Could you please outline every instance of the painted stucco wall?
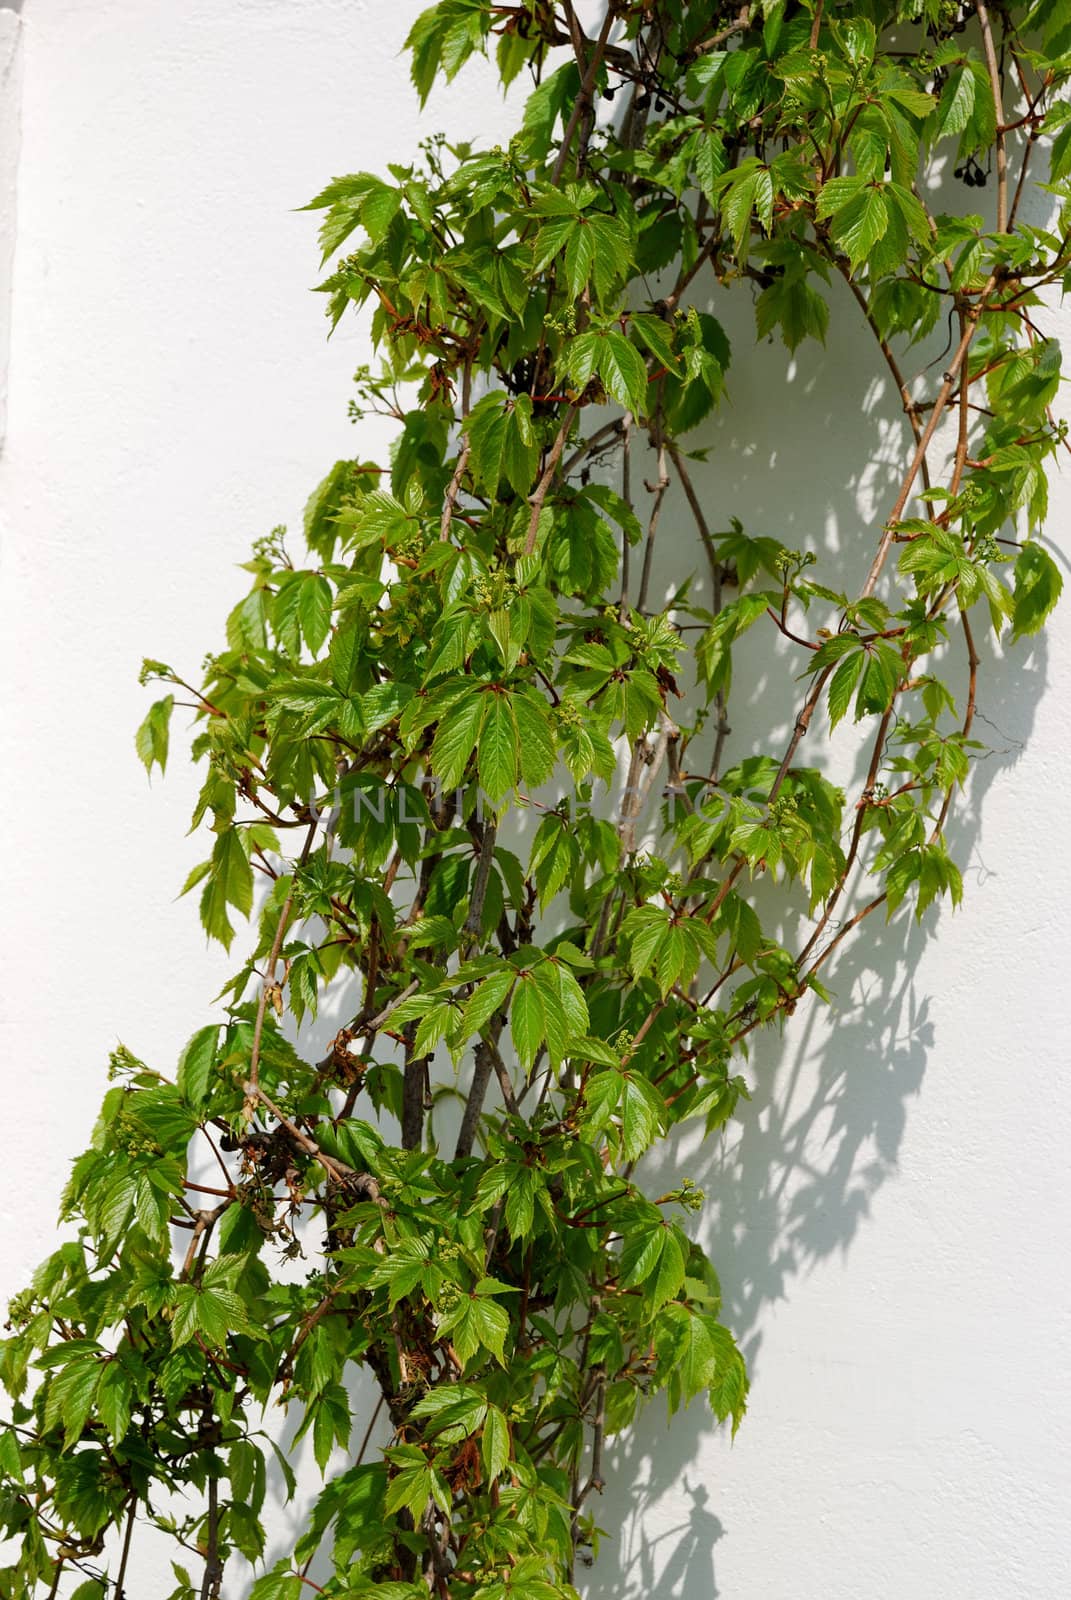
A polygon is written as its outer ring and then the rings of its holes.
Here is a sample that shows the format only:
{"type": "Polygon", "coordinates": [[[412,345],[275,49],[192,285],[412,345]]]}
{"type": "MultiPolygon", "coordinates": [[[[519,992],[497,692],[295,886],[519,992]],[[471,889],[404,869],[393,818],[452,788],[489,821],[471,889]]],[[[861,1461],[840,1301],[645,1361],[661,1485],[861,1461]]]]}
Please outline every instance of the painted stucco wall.
{"type": "MultiPolygon", "coordinates": [[[[168,1069],[230,969],[174,894],[202,847],[184,836],[196,782],[181,760],[148,790],[131,739],[146,703],[135,677],[143,653],[196,669],[237,593],[249,542],[279,521],[297,522],[308,491],[337,456],[385,449],[388,434],[372,419],[357,436],[345,417],[350,375],[366,352],[356,323],[325,344],[311,217],[293,211],[334,172],[385,166],[433,129],[496,140],[511,123],[487,73],[471,68],[420,117],[399,50],[416,0],[29,0],[22,13],[22,103],[6,441],[0,464],[0,820],[5,914],[0,998],[5,1139],[0,1205],[0,1296],[8,1297],[53,1243],[57,1195],[97,1107],[115,1040],[168,1069]]],[[[731,1450],[697,1406],[668,1430],[660,1403],[612,1457],[602,1519],[610,1534],[587,1588],[593,1600],[930,1600],[1045,1600],[1071,1591],[1071,1273],[1068,1266],[1071,1060],[1066,1013],[1071,882],[1067,800],[1071,730],[1071,607],[1047,637],[988,674],[980,704],[993,754],[979,767],[954,844],[966,869],[966,904],[919,933],[879,927],[837,969],[838,1025],[808,1014],[752,1056],[753,1104],[723,1142],[679,1155],[711,1200],[699,1227],[723,1271],[727,1315],[752,1358],[753,1408],[731,1450]]],[[[839,303],[828,347],[789,367],[776,346],[737,368],[703,485],[717,523],[739,514],[751,530],[870,549],[860,518],[876,504],[902,438],[877,369],[839,303]]],[[[1054,481],[1052,534],[1065,547],[1071,482],[1054,481]]],[[[147,1599],[167,1589],[149,1562],[131,1592],[147,1599]]],[[[4,110],[2,186],[16,120],[4,110]]]]}

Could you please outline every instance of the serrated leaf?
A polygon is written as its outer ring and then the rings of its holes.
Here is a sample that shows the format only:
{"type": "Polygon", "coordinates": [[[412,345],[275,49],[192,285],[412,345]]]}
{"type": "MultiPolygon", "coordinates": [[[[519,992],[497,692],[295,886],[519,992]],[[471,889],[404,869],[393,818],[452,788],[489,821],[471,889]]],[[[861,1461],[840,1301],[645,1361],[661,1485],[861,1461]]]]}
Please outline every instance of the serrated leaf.
{"type": "Polygon", "coordinates": [[[480,983],[466,1004],[462,1016],[462,1030],[467,1038],[480,1031],[504,1002],[510,991],[516,978],[516,972],[510,970],[493,973],[480,983]]]}
{"type": "Polygon", "coordinates": [[[864,653],[858,649],[851,654],[845,656],[832,676],[829,687],[829,711],[831,728],[835,728],[845,715],[857,687],[864,664],[864,653]]]}
{"type": "Polygon", "coordinates": [[[510,1030],[521,1066],[527,1071],[531,1068],[539,1048],[546,1038],[546,1018],[542,996],[530,971],[520,974],[514,991],[510,1014],[510,1030]]]}
{"type": "Polygon", "coordinates": [[[1012,608],[1012,639],[1036,633],[1040,629],[1060,598],[1063,585],[1062,575],[1048,552],[1038,543],[1032,541],[1025,543],[1015,562],[1012,608]]]}
{"type": "Polygon", "coordinates": [[[619,1104],[622,1138],[622,1151],[627,1160],[635,1160],[649,1147],[660,1130],[665,1105],[658,1090],[640,1074],[626,1071],[622,1076],[622,1089],[619,1104]]]}
{"type": "Polygon", "coordinates": [[[302,574],[299,583],[297,612],[302,634],[312,655],[317,656],[329,633],[332,608],[332,591],[326,579],[318,573],[302,574]]]}
{"type": "Polygon", "coordinates": [[[832,237],[845,251],[854,270],[866,261],[889,227],[889,214],[888,203],[882,187],[868,185],[833,216],[832,237]]]}
{"type": "Polygon", "coordinates": [[[206,1101],[215,1067],[219,1033],[218,1025],[209,1025],[197,1031],[191,1038],[183,1051],[178,1064],[176,1082],[178,1090],[192,1110],[199,1111],[206,1101]]]}
{"type": "Polygon", "coordinates": [[[490,697],[476,692],[471,693],[450,703],[440,721],[430,752],[430,765],[445,789],[452,789],[460,783],[469,759],[476,746],[484,713],[490,697]]]}
{"type": "Polygon", "coordinates": [[[600,342],[598,357],[599,374],[609,395],[639,418],[646,415],[648,373],[642,356],[624,335],[612,332],[605,335],[600,342]]]}
{"type": "Polygon", "coordinates": [[[158,763],[163,774],[168,756],[170,720],[174,705],[174,696],[168,695],[153,704],[137,731],[135,738],[136,750],[150,776],[153,764],[158,763]]]}
{"type": "Polygon", "coordinates": [[[490,1406],[487,1411],[481,1441],[481,1452],[485,1480],[492,1482],[500,1476],[510,1459],[510,1438],[509,1429],[505,1416],[496,1406],[490,1406]]]}
{"type": "Polygon", "coordinates": [[[480,783],[484,792],[494,804],[516,785],[519,744],[517,725],[509,696],[503,693],[491,693],[485,697],[487,703],[478,741],[477,762],[480,783]]]}
{"type": "Polygon", "coordinates": [[[228,950],[234,933],[226,913],[229,904],[247,917],[252,910],[253,890],[253,873],[239,831],[229,826],[217,839],[208,868],[208,880],[202,894],[200,905],[201,920],[209,936],[218,939],[228,950]]]}
{"type": "Polygon", "coordinates": [[[936,116],[936,138],[961,134],[970,121],[978,86],[974,74],[969,65],[964,65],[951,72],[943,87],[936,116]]]}

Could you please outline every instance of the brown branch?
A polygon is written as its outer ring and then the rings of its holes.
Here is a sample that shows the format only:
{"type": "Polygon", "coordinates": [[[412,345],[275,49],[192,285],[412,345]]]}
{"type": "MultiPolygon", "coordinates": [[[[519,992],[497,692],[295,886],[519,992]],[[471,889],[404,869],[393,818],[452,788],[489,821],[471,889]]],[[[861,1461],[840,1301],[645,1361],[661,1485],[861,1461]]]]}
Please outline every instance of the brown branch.
{"type": "Polygon", "coordinates": [[[192,1272],[198,1248],[207,1243],[207,1238],[219,1217],[229,1208],[234,1201],[227,1199],[211,1210],[200,1210],[195,1213],[191,1237],[180,1275],[180,1281],[188,1280],[192,1272]]]}
{"type": "MultiPolygon", "coordinates": [[[[259,1081],[259,1066],[264,1023],[269,999],[278,992],[274,979],[275,971],[294,899],[294,889],[293,884],[281,909],[262,984],[255,1021],[249,1068],[249,1081],[255,1088],[259,1081]]],[[[318,820],[314,820],[310,825],[295,871],[304,866],[308,858],[318,825],[318,820]]]]}
{"type": "Polygon", "coordinates": [[[574,51],[577,56],[577,63],[584,75],[566,127],[551,179],[552,186],[557,187],[561,181],[573,139],[583,117],[591,108],[595,80],[606,50],[615,15],[615,6],[608,4],[600,33],[585,71],[581,52],[574,37],[574,51]]]}
{"type": "Polygon", "coordinates": [[[1006,142],[1000,73],[988,9],[985,0],[974,0],[982,36],[983,47],[993,100],[996,120],[997,201],[996,228],[998,233],[1006,233],[1008,224],[1008,191],[1006,142]]]}
{"type": "Polygon", "coordinates": [[[646,605],[651,577],[656,536],[664,499],[670,483],[666,467],[667,450],[660,424],[657,429],[658,469],[658,479],[653,487],[654,497],[647,530],[640,586],[637,602],[637,610],[642,613],[646,605]]]}
{"type": "Polygon", "coordinates": [[[405,1041],[405,1058],[403,1072],[402,1112],[401,1121],[401,1141],[403,1149],[418,1149],[422,1143],[428,1084],[428,1057],[424,1055],[416,1056],[413,1048],[416,1030],[415,1022],[404,1027],[403,1034],[405,1041]]]}
{"type": "Polygon", "coordinates": [[[464,928],[464,932],[474,943],[479,941],[483,912],[494,856],[497,825],[493,818],[482,825],[474,824],[479,830],[479,852],[477,869],[464,928]]]}
{"type": "Polygon", "coordinates": [[[809,41],[809,48],[812,52],[817,49],[823,15],[824,0],[817,0],[809,41]]]}
{"type": "Polygon", "coordinates": [[[471,1156],[477,1130],[493,1069],[493,1057],[485,1040],[481,1040],[475,1045],[472,1080],[455,1147],[454,1160],[461,1159],[471,1156]]]}
{"type": "Polygon", "coordinates": [[[887,520],[878,549],[861,592],[863,599],[873,593],[894,539],[897,527],[932,438],[955,390],[960,370],[975,334],[983,306],[996,280],[991,276],[976,303],[966,315],[966,325],[942,386],[934,402],[925,428],[917,444],[913,458],[903,481],[894,506],[887,520]]]}
{"type": "MultiPolygon", "coordinates": [[[[627,411],[623,419],[622,486],[622,498],[631,510],[632,504],[631,479],[631,440],[633,419],[631,413],[627,411]]],[[[631,562],[631,546],[627,530],[623,530],[622,535],[621,590],[618,609],[619,619],[624,622],[628,612],[631,562]]]]}
{"type": "Polygon", "coordinates": [[[525,555],[533,554],[537,542],[539,521],[545,499],[562,454],[567,437],[579,409],[576,403],[570,405],[563,419],[548,456],[546,465],[535,490],[529,501],[532,509],[528,533],[524,551],[525,555]]]}
{"type": "Polygon", "coordinates": [[[622,418],[615,418],[596,429],[587,439],[582,441],[574,451],[566,460],[561,469],[563,478],[568,478],[587,457],[608,447],[610,443],[626,435],[631,418],[627,413],[622,418]]]}
{"type": "Polygon", "coordinates": [[[213,1469],[215,1464],[213,1458],[208,1465],[208,1523],[205,1554],[205,1564],[199,1600],[218,1600],[224,1571],[219,1551],[219,1525],[218,1482],[213,1469]]]}
{"type": "Polygon", "coordinates": [[[128,1514],[117,1575],[114,1581],[115,1587],[114,1600],[125,1600],[125,1581],[132,1543],[132,1538],[139,1496],[132,1494],[130,1498],[128,1514]]]}
{"type": "Polygon", "coordinates": [[[489,1040],[488,1045],[490,1050],[495,1073],[507,1112],[513,1116],[519,1116],[519,1109],[507,1067],[496,1043],[489,1040]]]}
{"type": "Polygon", "coordinates": [[[445,495],[440,524],[440,541],[449,541],[453,513],[460,490],[462,478],[468,463],[471,447],[469,436],[467,434],[457,460],[456,467],[445,495]]]}
{"type": "Polygon", "coordinates": [[[750,3],[745,3],[740,7],[735,21],[693,48],[696,54],[708,53],[718,48],[737,33],[746,29],[749,24],[751,9],[750,3]]]}

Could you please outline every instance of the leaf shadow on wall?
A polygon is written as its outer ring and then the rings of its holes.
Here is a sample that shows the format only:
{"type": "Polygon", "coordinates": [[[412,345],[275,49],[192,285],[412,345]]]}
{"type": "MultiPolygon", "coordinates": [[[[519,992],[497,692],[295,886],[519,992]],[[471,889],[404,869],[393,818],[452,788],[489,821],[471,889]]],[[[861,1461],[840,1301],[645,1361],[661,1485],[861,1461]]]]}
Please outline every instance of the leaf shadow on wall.
{"type": "MultiPolygon", "coordinates": [[[[759,1035],[747,1069],[754,1095],[726,1134],[705,1141],[686,1131],[640,1173],[645,1192],[656,1193],[690,1175],[708,1196],[699,1233],[723,1280],[723,1318],[741,1343],[755,1387],[761,1387],[764,1328],[770,1307],[790,1296],[793,1282],[849,1249],[871,1215],[875,1194],[896,1173],[911,1102],[921,1094],[930,1051],[939,1043],[940,1005],[916,981],[920,958],[938,926],[954,941],[950,909],[931,910],[919,925],[906,905],[888,926],[881,908],[840,948],[822,975],[837,996],[832,1015],[816,1001],[801,1007],[782,1035],[759,1035]]],[[[781,350],[760,345],[737,388],[736,412],[718,416],[711,462],[695,467],[695,482],[713,529],[739,515],[747,531],[818,549],[838,562],[833,587],[858,588],[911,449],[905,421],[888,421],[895,399],[885,376],[860,362],[855,329],[835,297],[829,345],[807,359],[805,382],[781,350]],[[779,440],[777,451],[755,451],[748,438],[779,440]]],[[[588,1600],[704,1600],[718,1594],[714,1548],[733,1533],[719,1515],[711,1465],[733,1471],[730,1453],[712,1449],[713,1418],[701,1399],[666,1425],[663,1398],[658,1395],[629,1432],[609,1442],[605,1457],[606,1494],[593,1511],[607,1533],[593,1567],[577,1579],[588,1600]]],[[[1045,638],[1012,646],[1001,662],[977,612],[976,641],[982,658],[975,736],[986,741],[946,831],[951,854],[964,871],[965,895],[982,892],[989,872],[979,842],[985,795],[1027,742],[1046,675],[1045,638]]],[[[734,729],[722,768],[754,751],[782,749],[804,691],[756,628],[741,655],[729,719],[734,729]]],[[[864,780],[865,754],[840,771],[836,749],[813,737],[797,759],[821,766],[846,785],[850,808],[864,780]]],[[[657,575],[669,593],[681,579],[671,568],[681,544],[666,538],[657,575]]],[[[963,641],[952,628],[948,671],[963,678],[963,641]]],[[[865,882],[854,910],[873,892],[865,882]]],[[[926,349],[916,360],[920,369],[934,354],[926,349]]],[[[966,684],[955,684],[961,710],[966,684]]]]}

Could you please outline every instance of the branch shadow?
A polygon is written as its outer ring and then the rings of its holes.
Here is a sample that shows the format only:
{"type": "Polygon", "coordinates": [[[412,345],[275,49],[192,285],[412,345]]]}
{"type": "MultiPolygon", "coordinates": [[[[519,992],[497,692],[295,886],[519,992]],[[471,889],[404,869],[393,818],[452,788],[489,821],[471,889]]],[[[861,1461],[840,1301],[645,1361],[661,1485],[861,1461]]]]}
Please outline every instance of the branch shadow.
{"type": "MultiPolygon", "coordinates": [[[[753,1384],[761,1385],[764,1330],[772,1307],[789,1297],[794,1282],[849,1251],[872,1215],[878,1190],[895,1178],[912,1103],[922,1095],[929,1058],[939,1044],[940,1009],[925,987],[924,951],[952,915],[947,906],[916,923],[905,905],[888,925],[880,909],[841,948],[822,976],[835,993],[832,1011],[810,1001],[780,1035],[759,1036],[747,1069],[753,1096],[728,1132],[706,1142],[695,1133],[680,1133],[640,1174],[645,1187],[676,1187],[687,1172],[709,1196],[698,1232],[722,1279],[723,1317],[745,1352],[753,1384]]],[[[714,419],[712,460],[697,465],[693,476],[711,528],[726,527],[734,514],[750,533],[769,534],[837,558],[837,588],[861,584],[881,523],[911,446],[905,419],[888,420],[890,389],[883,373],[861,371],[852,323],[834,296],[829,345],[800,371],[784,352],[763,345],[742,373],[732,409],[714,419]],[[760,455],[747,440],[779,441],[760,455]]],[[[729,1532],[716,1512],[721,1453],[710,1450],[713,1419],[698,1400],[668,1427],[655,1416],[660,1397],[628,1433],[610,1441],[605,1454],[608,1489],[595,1515],[606,1530],[594,1569],[577,1579],[586,1600],[704,1600],[717,1593],[714,1548],[729,1532]]],[[[974,734],[990,747],[973,758],[971,776],[945,832],[951,855],[964,873],[967,893],[980,892],[990,875],[982,849],[982,820],[987,789],[1019,759],[1048,673],[1044,638],[1016,645],[1013,668],[993,640],[979,637],[979,698],[974,734]]],[[[786,665],[782,639],[772,646],[755,631],[744,642],[724,767],[748,754],[782,747],[804,693],[786,665]]],[[[811,737],[799,756],[857,794],[865,771],[864,752],[811,737]]],[[[681,581],[672,557],[690,535],[684,506],[673,505],[680,542],[666,536],[656,574],[667,595],[681,581]]],[[[869,898],[865,879],[840,910],[846,919],[869,898]]],[[[952,634],[949,671],[961,672],[964,644],[952,634]]],[[[924,347],[916,360],[920,370],[934,352],[924,347]]],[[[725,306],[711,306],[729,326],[725,306]]]]}

